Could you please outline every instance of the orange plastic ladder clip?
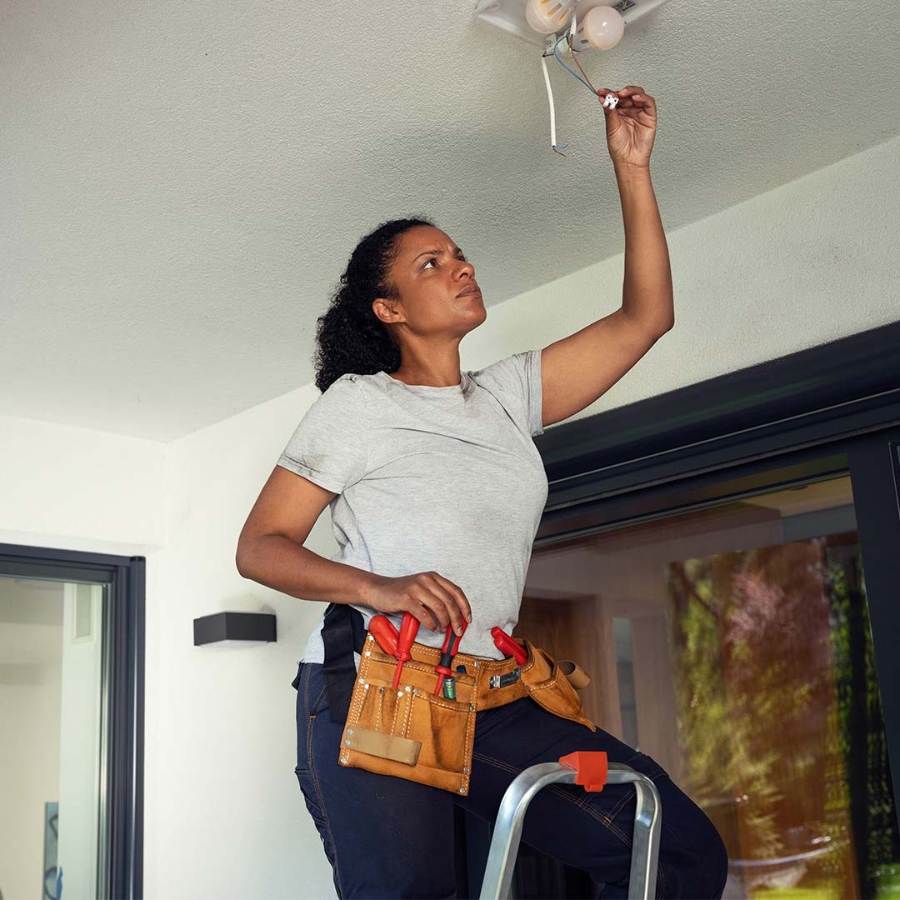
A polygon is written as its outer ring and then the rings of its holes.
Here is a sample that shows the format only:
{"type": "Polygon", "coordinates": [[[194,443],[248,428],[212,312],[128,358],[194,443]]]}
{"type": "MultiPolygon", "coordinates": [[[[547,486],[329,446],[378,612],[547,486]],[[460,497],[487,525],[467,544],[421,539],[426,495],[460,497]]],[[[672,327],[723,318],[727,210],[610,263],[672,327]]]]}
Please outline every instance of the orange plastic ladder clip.
{"type": "Polygon", "coordinates": [[[608,757],[605,751],[576,751],[560,758],[559,763],[576,771],[576,778],[575,783],[583,786],[587,792],[597,792],[602,791],[606,784],[608,773],[608,757]]]}

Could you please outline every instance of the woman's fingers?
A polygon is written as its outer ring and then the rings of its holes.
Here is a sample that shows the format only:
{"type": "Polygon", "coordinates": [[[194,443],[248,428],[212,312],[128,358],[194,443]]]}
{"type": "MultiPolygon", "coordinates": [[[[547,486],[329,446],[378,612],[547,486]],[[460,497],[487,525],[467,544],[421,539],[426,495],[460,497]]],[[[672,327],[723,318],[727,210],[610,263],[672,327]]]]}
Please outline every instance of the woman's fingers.
{"type": "Polygon", "coordinates": [[[619,109],[632,109],[638,111],[645,111],[654,112],[656,106],[654,98],[650,95],[645,93],[641,87],[631,86],[617,93],[620,96],[619,109]]]}
{"type": "Polygon", "coordinates": [[[643,87],[630,85],[617,92],[617,95],[620,99],[620,105],[624,105],[633,103],[635,97],[644,95],[644,91],[643,87]]]}
{"type": "Polygon", "coordinates": [[[464,629],[464,622],[471,621],[471,610],[467,599],[461,589],[452,582],[437,573],[429,573],[433,580],[428,586],[429,594],[422,600],[439,620],[439,629],[434,630],[446,631],[447,627],[451,625],[456,634],[461,635],[464,629]]]}
{"type": "Polygon", "coordinates": [[[633,108],[637,107],[642,108],[650,106],[655,106],[655,102],[653,98],[645,92],[642,86],[630,85],[618,91],[614,91],[608,88],[599,89],[597,93],[601,100],[605,99],[607,95],[611,94],[618,98],[619,102],[617,107],[619,110],[633,108]]]}
{"type": "Polygon", "coordinates": [[[458,635],[462,634],[467,623],[472,621],[471,607],[465,594],[457,585],[435,572],[431,571],[396,577],[382,577],[377,580],[367,599],[367,605],[379,612],[398,614],[408,612],[429,630],[444,632],[450,624],[458,635]]]}
{"type": "MultiPolygon", "coordinates": [[[[455,584],[442,576],[438,575],[438,577],[450,594],[452,600],[459,612],[462,619],[469,623],[472,621],[472,612],[467,598],[464,592],[455,584]]],[[[461,621],[455,624],[462,625],[461,621]]]]}
{"type": "MultiPolygon", "coordinates": [[[[427,629],[438,632],[446,629],[441,624],[440,616],[438,610],[432,606],[436,599],[432,597],[426,597],[426,598],[414,604],[414,608],[408,611],[419,620],[420,624],[424,625],[427,629]]],[[[435,605],[443,609],[440,603],[435,605]]]]}

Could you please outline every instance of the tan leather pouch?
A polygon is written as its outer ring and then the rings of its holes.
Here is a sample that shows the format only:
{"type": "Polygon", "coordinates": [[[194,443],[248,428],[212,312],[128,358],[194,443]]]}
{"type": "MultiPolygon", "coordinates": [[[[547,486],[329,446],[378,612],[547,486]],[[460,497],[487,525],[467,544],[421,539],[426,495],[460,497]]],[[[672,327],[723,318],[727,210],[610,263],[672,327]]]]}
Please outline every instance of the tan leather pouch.
{"type": "Polygon", "coordinates": [[[441,655],[440,650],[415,643],[410,648],[412,658],[404,664],[398,688],[392,687],[398,660],[383,651],[372,635],[367,634],[341,742],[339,764],[415,781],[460,794],[468,794],[477,713],[529,696],[549,712],[581,723],[595,731],[595,726],[584,716],[581,702],[559,665],[544,652],[525,641],[530,659],[520,668],[512,658],[492,660],[460,654],[453,659],[456,699],[452,701],[434,693],[437,682],[435,670],[441,655]]]}
{"type": "Polygon", "coordinates": [[[567,676],[560,664],[556,662],[543,650],[526,640],[522,641],[528,652],[528,659],[521,669],[522,681],[529,696],[542,707],[555,715],[578,722],[595,731],[597,727],[585,716],[581,700],[569,679],[574,674],[578,673],[579,684],[585,677],[589,681],[583,670],[573,664],[573,672],[567,676]]]}
{"type": "Polygon", "coordinates": [[[462,794],[468,793],[476,716],[475,674],[456,674],[456,701],[434,694],[437,678],[434,670],[441,652],[415,643],[410,650],[414,657],[405,663],[398,688],[392,687],[398,660],[383,652],[371,634],[367,636],[342,738],[340,764],[414,781],[462,794]]]}

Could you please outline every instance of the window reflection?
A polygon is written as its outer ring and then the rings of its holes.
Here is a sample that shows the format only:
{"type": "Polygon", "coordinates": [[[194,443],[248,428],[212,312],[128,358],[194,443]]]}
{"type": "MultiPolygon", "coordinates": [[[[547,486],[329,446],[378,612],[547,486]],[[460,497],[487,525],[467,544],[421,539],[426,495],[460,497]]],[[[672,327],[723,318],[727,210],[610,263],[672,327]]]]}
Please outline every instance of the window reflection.
{"type": "Polygon", "coordinates": [[[656,758],[710,815],[727,844],[731,861],[727,897],[877,897],[900,891],[900,849],[865,595],[865,585],[849,478],[839,478],[568,542],[535,548],[517,634],[523,634],[559,656],[578,659],[595,678],[584,694],[585,707],[599,725],[656,758]]]}

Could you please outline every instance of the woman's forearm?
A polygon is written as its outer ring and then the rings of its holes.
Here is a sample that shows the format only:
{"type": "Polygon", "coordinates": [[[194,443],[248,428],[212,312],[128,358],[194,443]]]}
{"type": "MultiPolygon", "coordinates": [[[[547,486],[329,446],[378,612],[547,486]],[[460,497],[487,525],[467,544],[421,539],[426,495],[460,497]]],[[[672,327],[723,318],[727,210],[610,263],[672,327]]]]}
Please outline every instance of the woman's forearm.
{"type": "Polygon", "coordinates": [[[656,325],[663,330],[671,328],[674,323],[674,308],[671,270],[667,243],[651,179],[649,168],[632,168],[616,166],[616,175],[621,201],[625,234],[625,247],[623,297],[623,310],[631,317],[656,325]]]}
{"type": "Polygon", "coordinates": [[[307,600],[368,606],[368,592],[379,577],[373,573],[326,559],[282,535],[272,534],[257,537],[248,545],[240,548],[236,561],[238,570],[242,576],[288,595],[307,600]]]}

